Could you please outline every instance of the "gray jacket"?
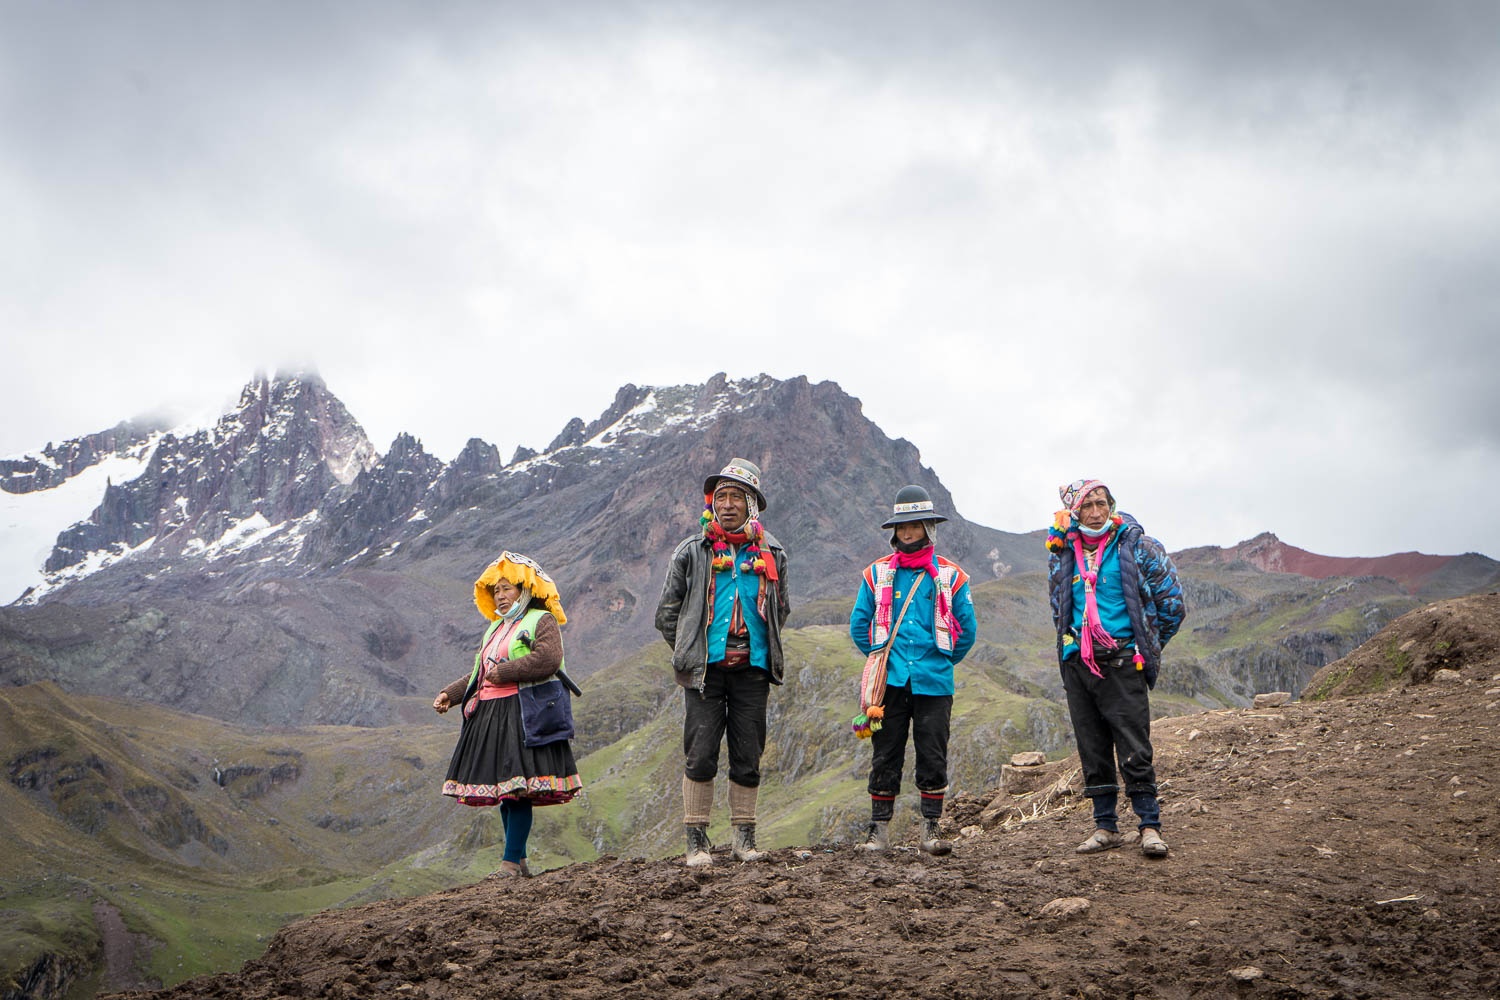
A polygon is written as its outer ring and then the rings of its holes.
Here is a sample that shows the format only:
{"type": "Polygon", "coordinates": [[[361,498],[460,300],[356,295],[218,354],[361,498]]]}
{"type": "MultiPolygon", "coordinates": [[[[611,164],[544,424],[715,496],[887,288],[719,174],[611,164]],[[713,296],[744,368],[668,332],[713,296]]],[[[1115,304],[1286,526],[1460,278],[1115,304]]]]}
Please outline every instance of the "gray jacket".
{"type": "MultiPolygon", "coordinates": [[[[655,617],[655,626],[673,650],[672,662],[678,685],[702,691],[707,663],[707,598],[712,556],[712,544],[700,534],[684,539],[673,552],[655,617]]],[[[775,560],[779,581],[766,581],[768,610],[767,620],[769,673],[772,683],[781,684],[785,672],[780,630],[790,610],[785,550],[769,531],[765,531],[761,545],[775,560]]]]}

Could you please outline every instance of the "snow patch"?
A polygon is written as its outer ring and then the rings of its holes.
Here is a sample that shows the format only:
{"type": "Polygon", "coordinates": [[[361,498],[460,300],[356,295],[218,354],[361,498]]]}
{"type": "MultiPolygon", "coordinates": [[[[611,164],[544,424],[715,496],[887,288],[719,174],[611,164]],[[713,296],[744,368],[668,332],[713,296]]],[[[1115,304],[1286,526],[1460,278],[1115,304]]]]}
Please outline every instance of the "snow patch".
{"type": "MultiPolygon", "coordinates": [[[[146,469],[159,437],[153,436],[147,447],[138,448],[128,457],[110,456],[54,488],[22,494],[0,493],[0,601],[12,603],[29,587],[52,589],[58,584],[50,583],[43,569],[60,533],[69,527],[89,518],[100,505],[107,482],[122,483],[136,479],[146,469]]],[[[71,567],[66,572],[75,572],[79,567],[71,567]]]]}
{"type": "Polygon", "coordinates": [[[48,592],[89,576],[113,564],[150,549],[157,540],[153,536],[133,548],[118,542],[104,550],[91,551],[82,561],[57,572],[45,575],[43,581],[35,586],[33,590],[17,603],[35,604],[48,592]]]}

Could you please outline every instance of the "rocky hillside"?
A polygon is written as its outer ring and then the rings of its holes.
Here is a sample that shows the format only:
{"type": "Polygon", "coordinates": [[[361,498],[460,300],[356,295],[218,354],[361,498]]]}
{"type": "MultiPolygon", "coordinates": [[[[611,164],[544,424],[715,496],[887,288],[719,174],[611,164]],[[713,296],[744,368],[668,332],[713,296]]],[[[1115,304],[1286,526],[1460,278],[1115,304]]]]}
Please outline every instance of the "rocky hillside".
{"type": "Polygon", "coordinates": [[[1045,998],[1126,996],[1493,997],[1500,989],[1500,867],[1500,813],[1495,786],[1500,760],[1500,595],[1454,601],[1407,616],[1373,639],[1371,648],[1403,651],[1409,663],[1444,663],[1439,670],[1386,672],[1383,690],[1363,696],[1157,720],[1155,734],[1170,858],[1147,860],[1130,844],[1118,851],[1081,858],[1071,850],[1091,826],[1072,759],[1049,764],[1049,779],[957,799],[945,820],[958,840],[952,857],[933,860],[904,843],[885,856],[868,857],[843,844],[811,842],[777,849],[765,865],[739,865],[720,850],[713,868],[689,871],[675,861],[610,856],[517,882],[483,881],[423,897],[326,912],[289,926],[240,971],[195,979],[167,991],[121,994],[134,1000],[397,996],[452,1000],[499,996],[589,997],[690,996],[1045,998]]]}

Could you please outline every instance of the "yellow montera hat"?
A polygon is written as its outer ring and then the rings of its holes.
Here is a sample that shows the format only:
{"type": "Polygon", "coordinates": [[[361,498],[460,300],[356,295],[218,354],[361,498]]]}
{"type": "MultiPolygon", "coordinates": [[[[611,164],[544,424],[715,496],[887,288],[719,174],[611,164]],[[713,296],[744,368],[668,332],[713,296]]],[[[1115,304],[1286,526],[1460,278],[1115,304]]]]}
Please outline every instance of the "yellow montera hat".
{"type": "Polygon", "coordinates": [[[567,621],[555,583],[536,561],[526,556],[503,550],[498,559],[489,565],[475,583],[475,605],[486,618],[494,620],[500,617],[494,602],[493,587],[502,579],[528,591],[533,598],[541,600],[560,626],[567,621]]]}

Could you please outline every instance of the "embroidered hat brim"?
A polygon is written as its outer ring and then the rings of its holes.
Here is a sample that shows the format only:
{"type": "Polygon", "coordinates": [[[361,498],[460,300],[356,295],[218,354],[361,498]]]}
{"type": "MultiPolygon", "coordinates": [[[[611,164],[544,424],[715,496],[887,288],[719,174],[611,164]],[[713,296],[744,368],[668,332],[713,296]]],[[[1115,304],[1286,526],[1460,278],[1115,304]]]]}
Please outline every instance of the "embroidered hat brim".
{"type": "Polygon", "coordinates": [[[704,483],[704,493],[711,495],[723,481],[728,481],[746,488],[753,493],[759,509],[764,512],[768,507],[768,503],[761,489],[761,472],[755,464],[741,458],[733,458],[719,473],[709,476],[704,483]]]}
{"type": "Polygon", "coordinates": [[[882,524],[881,528],[891,528],[899,524],[917,521],[932,521],[936,523],[941,523],[947,521],[946,517],[936,512],[934,503],[930,500],[894,504],[892,517],[882,524]]]}

